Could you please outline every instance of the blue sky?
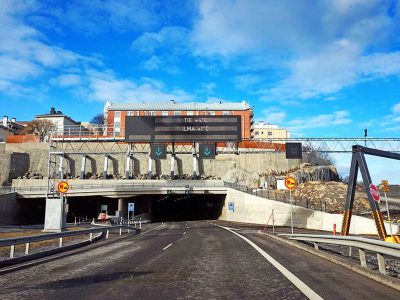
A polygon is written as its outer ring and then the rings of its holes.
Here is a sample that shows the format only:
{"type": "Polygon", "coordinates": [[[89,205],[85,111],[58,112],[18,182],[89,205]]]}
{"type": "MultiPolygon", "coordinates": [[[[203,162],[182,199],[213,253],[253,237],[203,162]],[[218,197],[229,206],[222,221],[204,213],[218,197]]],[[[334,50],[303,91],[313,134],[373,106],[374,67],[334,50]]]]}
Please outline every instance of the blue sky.
{"type": "Polygon", "coordinates": [[[361,137],[366,127],[371,137],[396,137],[400,128],[400,4],[396,1],[359,0],[311,1],[248,1],[205,0],[201,1],[109,1],[92,0],[65,1],[1,0],[0,5],[0,98],[3,114],[22,120],[32,119],[33,115],[47,112],[52,105],[78,121],[89,121],[94,114],[101,112],[105,101],[166,101],[173,99],[180,101],[248,101],[255,109],[255,118],[289,128],[293,137],[361,137]]]}

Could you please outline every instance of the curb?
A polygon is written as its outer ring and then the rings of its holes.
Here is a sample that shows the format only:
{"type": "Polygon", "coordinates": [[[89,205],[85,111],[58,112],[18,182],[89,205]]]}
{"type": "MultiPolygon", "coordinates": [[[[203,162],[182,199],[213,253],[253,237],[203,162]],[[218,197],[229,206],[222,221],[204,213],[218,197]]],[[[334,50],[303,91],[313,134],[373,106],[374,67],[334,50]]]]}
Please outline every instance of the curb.
{"type": "Polygon", "coordinates": [[[311,247],[296,241],[286,239],[273,235],[266,233],[261,230],[258,230],[258,234],[264,235],[271,238],[284,243],[318,256],[353,271],[387,286],[400,291],[400,280],[395,279],[391,277],[381,274],[369,269],[363,267],[343,258],[332,255],[315,249],[311,247]]]}

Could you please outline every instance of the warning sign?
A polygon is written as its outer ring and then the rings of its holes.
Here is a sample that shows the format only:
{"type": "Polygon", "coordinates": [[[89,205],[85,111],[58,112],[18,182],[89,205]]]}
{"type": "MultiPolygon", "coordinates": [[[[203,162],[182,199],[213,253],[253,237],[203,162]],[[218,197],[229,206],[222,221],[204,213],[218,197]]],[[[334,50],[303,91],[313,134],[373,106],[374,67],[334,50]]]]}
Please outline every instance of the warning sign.
{"type": "Polygon", "coordinates": [[[285,186],[289,189],[291,190],[296,188],[297,186],[297,180],[293,177],[287,177],[285,180],[285,186]]]}
{"type": "Polygon", "coordinates": [[[380,196],[378,188],[373,184],[370,184],[369,189],[370,187],[370,192],[373,199],[375,201],[379,203],[380,201],[380,196]]]}
{"type": "Polygon", "coordinates": [[[59,182],[57,188],[58,192],[63,193],[67,193],[69,189],[69,185],[68,182],[64,181],[60,181],[62,182],[59,182]]]}

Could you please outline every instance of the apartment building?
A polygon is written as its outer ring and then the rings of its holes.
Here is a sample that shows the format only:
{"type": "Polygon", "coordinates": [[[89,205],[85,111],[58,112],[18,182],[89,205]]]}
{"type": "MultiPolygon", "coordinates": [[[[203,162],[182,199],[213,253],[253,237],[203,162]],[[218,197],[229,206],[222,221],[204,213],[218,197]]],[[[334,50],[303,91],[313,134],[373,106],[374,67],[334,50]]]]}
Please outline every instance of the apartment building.
{"type": "Polygon", "coordinates": [[[253,125],[252,138],[252,139],[257,140],[277,139],[281,138],[283,139],[290,138],[290,133],[287,129],[281,128],[280,128],[276,125],[270,124],[263,121],[259,121],[253,125]]]}

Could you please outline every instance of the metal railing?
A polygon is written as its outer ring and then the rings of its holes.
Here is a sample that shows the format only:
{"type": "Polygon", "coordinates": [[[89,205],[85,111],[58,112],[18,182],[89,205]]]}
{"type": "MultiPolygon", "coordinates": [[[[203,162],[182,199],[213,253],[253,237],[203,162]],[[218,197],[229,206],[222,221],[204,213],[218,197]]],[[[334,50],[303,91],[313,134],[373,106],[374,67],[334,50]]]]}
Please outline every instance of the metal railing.
{"type": "MultiPolygon", "coordinates": [[[[281,152],[285,152],[287,142],[302,142],[303,153],[312,153],[316,152],[331,153],[348,153],[352,152],[352,146],[358,144],[367,146],[371,148],[376,149],[394,152],[400,152],[400,138],[360,138],[356,137],[340,138],[321,138],[312,137],[308,138],[283,138],[261,139],[249,139],[243,140],[237,144],[237,149],[241,152],[264,152],[268,151],[281,152]]],[[[51,140],[62,141],[91,141],[125,141],[125,127],[116,127],[108,125],[100,125],[90,124],[88,125],[62,125],[52,128],[47,134],[45,141],[51,140]]],[[[230,148],[228,143],[218,143],[219,152],[224,153],[230,148]]]]}
{"type": "Polygon", "coordinates": [[[94,228],[79,230],[70,231],[58,233],[52,233],[40,235],[21,237],[10,238],[0,239],[0,247],[5,247],[10,246],[10,253],[9,258],[11,259],[15,257],[15,249],[16,245],[25,244],[25,255],[29,255],[31,243],[41,241],[58,239],[58,246],[59,248],[63,247],[63,239],[67,237],[89,234],[89,241],[92,242],[94,238],[93,234],[97,233],[104,234],[106,239],[110,238],[109,237],[109,231],[119,229],[119,235],[122,235],[122,229],[126,227],[128,234],[131,229],[135,230],[135,228],[128,227],[124,225],[122,226],[110,226],[99,228],[94,228]]]}
{"type": "MultiPolygon", "coordinates": [[[[150,180],[147,182],[131,182],[121,183],[115,184],[115,181],[110,180],[106,183],[96,184],[73,184],[71,179],[69,190],[72,191],[76,190],[99,189],[104,189],[111,188],[118,191],[141,189],[164,188],[209,188],[224,187],[223,182],[219,180],[207,181],[176,180],[169,180],[166,182],[162,180],[150,180]]],[[[41,191],[45,192],[47,190],[47,186],[13,186],[9,187],[0,187],[0,194],[10,192],[30,192],[41,191]]]]}
{"type": "Polygon", "coordinates": [[[375,240],[361,237],[349,236],[333,236],[323,235],[301,234],[278,234],[279,236],[283,236],[288,237],[292,240],[304,241],[313,243],[316,250],[319,250],[319,247],[318,243],[332,244],[336,245],[347,246],[349,247],[349,256],[351,256],[352,248],[357,248],[359,252],[359,258],[361,266],[367,268],[367,263],[365,251],[367,250],[376,253],[377,257],[378,265],[380,273],[386,274],[386,268],[384,255],[393,257],[400,258],[400,244],[385,242],[379,240],[375,240]]]}

